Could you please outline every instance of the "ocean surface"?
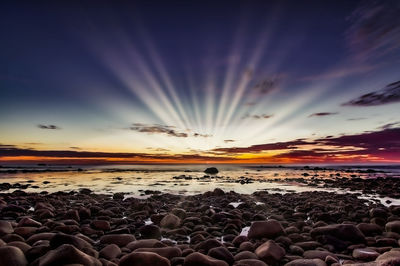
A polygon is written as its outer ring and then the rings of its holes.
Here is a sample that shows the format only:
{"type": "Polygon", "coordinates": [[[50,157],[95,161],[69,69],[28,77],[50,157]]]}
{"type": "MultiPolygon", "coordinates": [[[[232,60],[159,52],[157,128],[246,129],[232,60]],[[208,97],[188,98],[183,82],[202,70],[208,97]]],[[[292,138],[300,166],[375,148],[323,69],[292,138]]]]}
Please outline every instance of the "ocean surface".
{"type": "MultiPolygon", "coordinates": [[[[311,187],[295,181],[285,179],[298,178],[380,178],[391,177],[400,178],[400,165],[387,165],[329,166],[270,166],[248,165],[113,165],[91,166],[64,166],[32,165],[6,166],[2,165],[0,169],[0,183],[9,183],[15,186],[5,191],[0,192],[11,192],[22,187],[25,192],[38,192],[46,191],[50,193],[60,191],[69,192],[87,188],[97,193],[111,194],[119,192],[126,193],[126,197],[146,197],[154,191],[184,195],[188,195],[206,192],[218,188],[228,191],[234,191],[238,193],[250,194],[256,191],[264,190],[281,193],[308,191],[333,191],[322,186],[311,187]],[[220,172],[215,175],[208,175],[204,173],[205,168],[216,166],[220,172]]],[[[350,192],[337,189],[335,191],[339,193],[350,192]]]]}

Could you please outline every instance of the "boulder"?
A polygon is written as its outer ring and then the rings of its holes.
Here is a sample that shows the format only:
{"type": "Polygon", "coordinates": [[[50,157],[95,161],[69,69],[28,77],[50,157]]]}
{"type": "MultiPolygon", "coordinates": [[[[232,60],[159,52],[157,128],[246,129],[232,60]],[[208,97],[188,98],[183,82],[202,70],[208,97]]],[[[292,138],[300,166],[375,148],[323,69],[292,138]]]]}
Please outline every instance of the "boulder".
{"type": "Polygon", "coordinates": [[[109,235],[105,235],[100,238],[100,243],[105,244],[115,244],[120,247],[124,247],[125,246],[129,243],[136,240],[134,236],[129,234],[111,234],[109,235]]]}
{"type": "Polygon", "coordinates": [[[206,168],[204,171],[204,173],[211,174],[217,174],[219,172],[217,168],[215,167],[208,167],[210,168],[206,168]]]}
{"type": "Polygon", "coordinates": [[[315,228],[310,232],[312,237],[315,238],[320,235],[327,235],[332,236],[341,240],[348,241],[349,241],[353,243],[365,243],[365,237],[363,233],[356,226],[352,224],[334,224],[332,225],[324,226],[316,228],[315,228]]]}
{"type": "Polygon", "coordinates": [[[28,265],[27,259],[26,258],[24,254],[18,247],[10,246],[2,246],[4,247],[0,247],[0,266],[24,266],[28,265]]]}
{"type": "Polygon", "coordinates": [[[323,261],[320,259],[295,259],[297,260],[290,261],[290,262],[285,264],[284,266],[327,266],[327,264],[323,261]]]}
{"type": "Polygon", "coordinates": [[[273,241],[274,240],[270,240],[261,245],[256,249],[255,254],[262,260],[268,264],[274,264],[285,256],[286,253],[284,249],[273,241]]]}
{"type": "Polygon", "coordinates": [[[249,229],[248,238],[252,239],[257,238],[267,238],[271,239],[284,234],[284,230],[280,222],[270,219],[272,220],[264,221],[259,221],[253,222],[249,229]]]}
{"type": "Polygon", "coordinates": [[[181,223],[181,219],[175,215],[171,213],[169,214],[168,214],[164,217],[163,218],[160,222],[160,226],[163,228],[165,228],[174,229],[179,227],[181,223]]]}
{"type": "Polygon", "coordinates": [[[43,256],[36,260],[36,264],[42,266],[64,265],[67,264],[81,264],[87,266],[102,266],[101,262],[95,258],[88,255],[79,250],[72,245],[68,244],[64,244],[57,248],[48,252],[43,256]]]}
{"type": "Polygon", "coordinates": [[[122,257],[120,261],[119,266],[169,266],[171,265],[168,259],[165,258],[155,253],[149,252],[133,252],[131,253],[126,255],[122,257]]]}
{"type": "Polygon", "coordinates": [[[228,266],[228,263],[224,261],[215,259],[208,256],[200,253],[199,252],[195,252],[185,257],[184,264],[182,265],[187,266],[228,266]]]}

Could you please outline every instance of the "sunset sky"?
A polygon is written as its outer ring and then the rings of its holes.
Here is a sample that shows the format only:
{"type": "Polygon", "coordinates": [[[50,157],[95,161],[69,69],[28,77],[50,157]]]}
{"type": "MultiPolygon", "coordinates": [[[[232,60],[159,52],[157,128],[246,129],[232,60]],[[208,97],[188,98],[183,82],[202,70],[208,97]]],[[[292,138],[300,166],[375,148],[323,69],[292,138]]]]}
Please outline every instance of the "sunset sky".
{"type": "Polygon", "coordinates": [[[310,163],[400,163],[400,0],[387,1],[228,1],[125,1],[100,1],[95,4],[82,1],[42,1],[23,4],[13,1],[0,6],[0,164],[15,163],[56,163],[79,164],[102,163],[255,163],[259,164],[310,163]]]}

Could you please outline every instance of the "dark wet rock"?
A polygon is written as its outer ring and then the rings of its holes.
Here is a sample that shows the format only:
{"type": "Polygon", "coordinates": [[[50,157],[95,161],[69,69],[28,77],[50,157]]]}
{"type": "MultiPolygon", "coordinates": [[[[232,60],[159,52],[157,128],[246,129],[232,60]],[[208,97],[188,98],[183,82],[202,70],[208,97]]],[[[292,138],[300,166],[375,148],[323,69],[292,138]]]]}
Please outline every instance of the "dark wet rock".
{"type": "Polygon", "coordinates": [[[24,238],[29,238],[31,236],[38,230],[37,227],[17,227],[14,229],[14,233],[19,235],[23,237],[24,238]]]}
{"type": "Polygon", "coordinates": [[[170,259],[176,257],[180,257],[182,256],[182,252],[179,248],[175,247],[155,247],[151,248],[139,248],[134,251],[135,252],[152,252],[157,254],[168,259],[170,259]]]}
{"type": "Polygon", "coordinates": [[[285,266],[325,266],[327,265],[325,262],[320,259],[295,259],[297,260],[290,261],[290,262],[285,264],[285,266]]]}
{"type": "Polygon", "coordinates": [[[330,256],[335,258],[336,256],[332,253],[328,251],[320,250],[309,250],[304,252],[303,257],[306,259],[320,259],[324,261],[325,261],[326,257],[330,256]]]}
{"type": "Polygon", "coordinates": [[[378,264],[379,265],[385,266],[400,265],[400,251],[398,250],[392,250],[394,251],[389,251],[377,257],[376,261],[378,264]]]}
{"type": "Polygon", "coordinates": [[[136,240],[134,236],[129,234],[112,234],[110,235],[105,235],[100,238],[100,242],[103,244],[115,244],[120,247],[124,247],[125,246],[129,243],[136,240]]]}
{"type": "Polygon", "coordinates": [[[131,253],[126,255],[122,257],[120,261],[119,266],[169,266],[171,265],[168,259],[165,258],[155,253],[149,252],[133,252],[131,253]]]}
{"type": "Polygon", "coordinates": [[[209,250],[207,255],[216,259],[222,260],[226,262],[230,265],[235,261],[234,257],[228,249],[224,247],[216,247],[209,250]]]}
{"type": "Polygon", "coordinates": [[[242,266],[268,266],[267,264],[260,260],[256,259],[245,259],[238,261],[233,265],[242,266]]]}
{"type": "Polygon", "coordinates": [[[81,264],[87,266],[102,266],[101,262],[94,258],[84,253],[73,246],[68,244],[64,244],[56,249],[50,251],[43,256],[38,259],[34,264],[42,266],[62,265],[69,264],[81,264]]]}
{"type": "Polygon", "coordinates": [[[56,233],[48,232],[44,232],[42,233],[38,233],[30,237],[25,241],[29,244],[32,245],[36,242],[40,240],[49,240],[56,235],[56,233]]]}
{"type": "Polygon", "coordinates": [[[217,168],[213,167],[208,167],[210,168],[206,168],[204,171],[204,173],[209,174],[217,174],[219,172],[217,168]]]}
{"type": "Polygon", "coordinates": [[[222,243],[215,239],[208,239],[200,243],[195,246],[195,250],[198,251],[202,250],[206,253],[211,249],[213,248],[222,246],[222,243]]]}
{"type": "Polygon", "coordinates": [[[253,222],[249,229],[248,238],[252,239],[255,238],[274,238],[280,235],[284,235],[284,230],[280,222],[279,222],[275,220],[270,220],[266,221],[259,221],[253,222]]]}
{"type": "Polygon", "coordinates": [[[12,226],[10,222],[0,220],[0,236],[7,234],[11,234],[14,231],[12,226]]]}
{"type": "Polygon", "coordinates": [[[395,221],[389,222],[385,225],[385,227],[386,231],[391,232],[395,232],[400,234],[400,220],[395,221]]]}
{"type": "Polygon", "coordinates": [[[50,240],[49,244],[52,249],[55,249],[64,244],[69,244],[74,246],[80,250],[87,248],[92,248],[91,244],[86,241],[83,239],[73,235],[69,235],[60,233],[55,235],[50,239],[50,240]]]}
{"type": "Polygon", "coordinates": [[[156,225],[152,224],[148,225],[144,225],[143,227],[141,227],[139,231],[143,239],[156,239],[160,240],[161,238],[161,232],[160,228],[156,225]]]}
{"type": "Polygon", "coordinates": [[[304,242],[297,242],[296,245],[297,246],[301,247],[303,250],[312,250],[317,248],[321,246],[321,243],[320,243],[316,241],[306,241],[304,242]]]}
{"type": "Polygon", "coordinates": [[[366,236],[373,236],[382,234],[382,229],[379,225],[371,223],[361,223],[357,225],[357,228],[366,236]]]}
{"type": "Polygon", "coordinates": [[[284,249],[277,244],[272,240],[270,240],[261,245],[256,249],[255,254],[262,260],[268,264],[273,264],[280,260],[284,257],[286,253],[284,249]]]}
{"type": "Polygon", "coordinates": [[[341,240],[349,241],[353,243],[364,243],[365,241],[365,237],[364,235],[355,225],[351,224],[332,224],[334,225],[330,225],[316,228],[311,231],[311,236],[316,237],[320,235],[327,235],[332,236],[341,240]]]}
{"type": "Polygon", "coordinates": [[[13,246],[18,248],[24,253],[31,248],[31,246],[22,241],[13,241],[6,244],[9,246],[13,246]]]}
{"type": "Polygon", "coordinates": [[[2,246],[4,247],[0,247],[0,266],[24,266],[28,265],[27,259],[26,258],[23,252],[18,247],[12,246],[2,246]]]}
{"type": "Polygon", "coordinates": [[[243,251],[238,253],[234,256],[234,260],[237,261],[243,260],[246,259],[258,259],[258,257],[255,253],[248,251],[243,251]]]}
{"type": "Polygon", "coordinates": [[[17,226],[20,227],[41,227],[42,225],[43,224],[39,222],[28,217],[24,217],[19,221],[17,226]]]}
{"type": "Polygon", "coordinates": [[[165,246],[163,243],[158,240],[154,239],[141,239],[143,240],[139,240],[133,241],[126,245],[126,249],[127,248],[132,251],[133,251],[139,248],[146,248],[161,247],[165,246]]]}
{"type": "Polygon", "coordinates": [[[356,259],[367,261],[371,261],[376,259],[380,254],[374,250],[369,248],[357,248],[359,249],[354,249],[352,253],[352,256],[356,259]]]}
{"type": "Polygon", "coordinates": [[[198,252],[194,252],[187,256],[184,261],[184,266],[228,266],[228,263],[224,261],[215,259],[210,257],[210,256],[205,255],[198,252]]]}
{"type": "Polygon", "coordinates": [[[92,220],[91,226],[96,229],[104,231],[109,231],[111,229],[110,224],[108,221],[104,220],[94,220],[93,222],[92,220]]]}
{"type": "Polygon", "coordinates": [[[181,219],[175,215],[170,213],[171,214],[167,214],[160,222],[160,226],[163,228],[165,228],[174,229],[179,227],[181,223],[181,219]]]}
{"type": "Polygon", "coordinates": [[[114,244],[109,244],[111,245],[108,245],[101,250],[100,249],[99,256],[108,260],[110,260],[119,257],[121,254],[121,250],[118,246],[114,244]]]}

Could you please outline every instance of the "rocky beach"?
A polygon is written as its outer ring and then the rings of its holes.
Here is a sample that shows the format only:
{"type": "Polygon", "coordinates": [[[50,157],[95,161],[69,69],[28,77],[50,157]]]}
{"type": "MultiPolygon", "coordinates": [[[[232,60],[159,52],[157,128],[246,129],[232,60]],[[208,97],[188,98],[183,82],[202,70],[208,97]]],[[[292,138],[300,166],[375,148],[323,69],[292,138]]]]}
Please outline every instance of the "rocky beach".
{"type": "Polygon", "coordinates": [[[2,184],[3,191],[0,195],[0,266],[96,265],[139,265],[184,265],[189,266],[262,265],[400,265],[400,206],[388,201],[364,197],[367,195],[377,195],[394,200],[399,197],[398,187],[399,181],[394,178],[379,178],[371,179],[335,177],[328,180],[316,177],[309,178],[304,176],[295,179],[268,180],[271,182],[298,182],[311,190],[281,193],[275,191],[259,190],[249,194],[243,194],[216,188],[210,191],[191,195],[180,195],[151,190],[146,191],[146,197],[133,197],[121,192],[110,194],[98,193],[86,188],[65,192],[61,191],[50,193],[46,191],[36,192],[24,191],[24,187],[8,184],[12,191],[4,191],[8,185],[2,184]],[[348,189],[344,192],[331,191],[312,191],[317,186],[333,189],[348,189]]]}

